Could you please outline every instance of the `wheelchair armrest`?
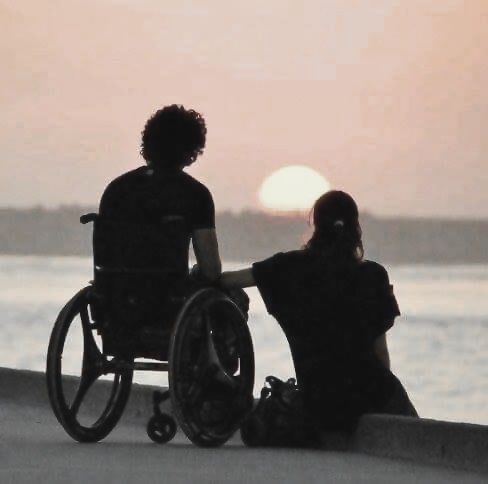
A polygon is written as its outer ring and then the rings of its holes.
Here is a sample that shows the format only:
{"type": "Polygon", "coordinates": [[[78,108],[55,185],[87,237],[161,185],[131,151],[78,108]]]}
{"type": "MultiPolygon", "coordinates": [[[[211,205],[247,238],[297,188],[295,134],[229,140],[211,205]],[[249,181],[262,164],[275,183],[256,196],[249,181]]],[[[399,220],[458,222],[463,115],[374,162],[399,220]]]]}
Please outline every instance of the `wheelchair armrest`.
{"type": "Polygon", "coordinates": [[[80,223],[82,224],[86,224],[90,222],[93,222],[98,218],[98,214],[96,213],[90,213],[80,216],[80,223]]]}

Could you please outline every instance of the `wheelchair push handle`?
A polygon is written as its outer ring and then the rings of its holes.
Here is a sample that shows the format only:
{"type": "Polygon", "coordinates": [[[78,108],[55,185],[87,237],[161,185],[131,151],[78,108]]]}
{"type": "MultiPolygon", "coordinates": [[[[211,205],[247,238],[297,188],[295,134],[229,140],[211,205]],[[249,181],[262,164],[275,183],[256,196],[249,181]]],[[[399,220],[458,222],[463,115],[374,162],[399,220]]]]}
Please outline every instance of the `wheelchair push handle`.
{"type": "Polygon", "coordinates": [[[81,224],[85,224],[96,221],[98,217],[98,214],[96,213],[89,213],[81,216],[80,217],[80,222],[81,224]]]}

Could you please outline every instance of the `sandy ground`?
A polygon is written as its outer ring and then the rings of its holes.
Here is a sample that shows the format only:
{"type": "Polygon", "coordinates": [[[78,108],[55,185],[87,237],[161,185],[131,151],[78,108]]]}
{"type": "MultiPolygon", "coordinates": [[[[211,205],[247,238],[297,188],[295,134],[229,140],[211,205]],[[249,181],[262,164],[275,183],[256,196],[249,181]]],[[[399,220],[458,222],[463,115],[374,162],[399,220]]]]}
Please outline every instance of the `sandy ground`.
{"type": "Polygon", "coordinates": [[[49,483],[121,483],[144,482],[187,483],[312,483],[316,482],[347,483],[486,483],[486,477],[452,470],[357,454],[335,452],[275,449],[251,449],[243,447],[236,441],[218,449],[202,449],[192,446],[182,435],[178,435],[173,443],[163,446],[154,445],[148,438],[142,425],[127,424],[121,423],[105,441],[97,444],[80,444],[71,440],[64,432],[48,409],[19,406],[10,403],[0,402],[0,483],[42,482],[49,483]]]}

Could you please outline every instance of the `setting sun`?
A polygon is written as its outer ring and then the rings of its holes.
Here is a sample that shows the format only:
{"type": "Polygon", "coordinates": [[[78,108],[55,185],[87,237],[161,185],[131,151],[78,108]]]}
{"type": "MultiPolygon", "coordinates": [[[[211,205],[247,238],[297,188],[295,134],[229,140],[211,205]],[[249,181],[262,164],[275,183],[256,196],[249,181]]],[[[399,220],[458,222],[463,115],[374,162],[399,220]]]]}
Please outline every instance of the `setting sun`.
{"type": "Polygon", "coordinates": [[[326,178],[316,171],[304,165],[290,165],[282,168],[274,172],[265,179],[262,184],[259,191],[259,199],[262,205],[266,208],[275,211],[289,212],[290,211],[301,211],[310,209],[317,198],[326,191],[330,189],[330,185],[326,178]]]}

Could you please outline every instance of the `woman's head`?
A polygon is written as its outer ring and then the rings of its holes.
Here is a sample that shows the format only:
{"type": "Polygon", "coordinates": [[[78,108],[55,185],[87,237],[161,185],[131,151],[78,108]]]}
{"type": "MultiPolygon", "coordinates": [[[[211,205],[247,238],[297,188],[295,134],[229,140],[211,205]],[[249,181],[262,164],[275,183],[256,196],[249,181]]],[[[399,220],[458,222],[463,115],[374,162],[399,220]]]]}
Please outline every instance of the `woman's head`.
{"type": "Polygon", "coordinates": [[[364,254],[362,242],[362,233],[359,221],[359,217],[358,208],[353,198],[345,192],[336,190],[331,190],[322,195],[315,203],[312,210],[312,217],[314,228],[314,232],[306,247],[311,250],[322,253],[326,255],[351,257],[357,260],[361,260],[364,254]]]}
{"type": "Polygon", "coordinates": [[[202,153],[205,145],[207,131],[204,118],[197,112],[193,110],[187,110],[183,106],[174,104],[163,108],[154,113],[147,121],[142,134],[141,153],[146,162],[155,168],[166,167],[175,167],[180,168],[195,161],[198,155],[202,153]]]}

